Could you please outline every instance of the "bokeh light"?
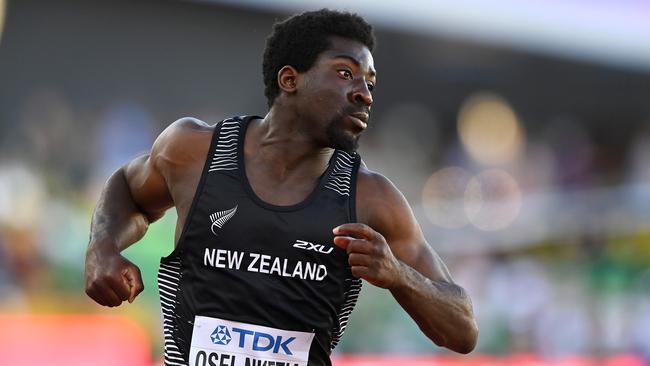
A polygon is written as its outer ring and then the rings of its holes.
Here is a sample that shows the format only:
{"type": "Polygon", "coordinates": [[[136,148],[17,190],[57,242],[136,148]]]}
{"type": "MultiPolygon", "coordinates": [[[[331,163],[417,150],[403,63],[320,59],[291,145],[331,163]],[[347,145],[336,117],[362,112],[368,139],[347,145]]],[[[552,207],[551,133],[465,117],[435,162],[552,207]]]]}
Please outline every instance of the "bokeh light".
{"type": "Polygon", "coordinates": [[[23,165],[12,163],[0,165],[0,228],[4,225],[15,228],[29,228],[34,227],[39,216],[40,207],[43,207],[46,197],[45,187],[35,172],[23,165]]]}
{"type": "Polygon", "coordinates": [[[505,99],[493,93],[481,92],[468,97],[461,107],[458,118],[458,132],[464,148],[473,159],[481,164],[492,165],[505,164],[513,161],[522,149],[524,142],[524,131],[513,110],[505,99]]]}
{"type": "Polygon", "coordinates": [[[470,179],[466,187],[464,198],[464,204],[465,212],[470,222],[476,227],[482,230],[489,231],[504,229],[514,221],[518,215],[522,204],[522,195],[516,180],[508,173],[502,170],[492,169],[484,171],[470,179]]]}
{"type": "Polygon", "coordinates": [[[439,227],[447,229],[458,229],[470,224],[483,231],[495,231],[505,229],[518,217],[522,203],[522,193],[518,183],[508,172],[498,169],[487,169],[476,175],[461,167],[447,167],[432,174],[426,182],[422,192],[422,201],[424,210],[429,221],[439,227]]]}
{"type": "Polygon", "coordinates": [[[440,170],[431,175],[424,185],[422,196],[422,200],[425,211],[428,218],[433,224],[443,228],[453,229],[460,228],[468,224],[468,221],[464,206],[464,200],[466,188],[472,177],[471,173],[464,169],[459,167],[448,167],[440,170]]]}

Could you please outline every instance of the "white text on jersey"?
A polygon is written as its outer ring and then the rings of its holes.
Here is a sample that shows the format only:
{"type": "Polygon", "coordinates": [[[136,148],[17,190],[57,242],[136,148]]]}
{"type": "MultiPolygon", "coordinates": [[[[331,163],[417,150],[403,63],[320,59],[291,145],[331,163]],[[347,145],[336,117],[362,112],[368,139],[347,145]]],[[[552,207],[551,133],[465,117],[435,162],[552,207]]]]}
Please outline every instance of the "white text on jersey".
{"type": "Polygon", "coordinates": [[[333,248],[334,247],[330,247],[327,249],[325,249],[325,246],[321,244],[314,244],[310,242],[302,240],[296,240],[296,243],[292,244],[294,248],[317,251],[321,253],[328,254],[332,252],[333,248]]]}
{"type": "Polygon", "coordinates": [[[204,255],[204,266],[210,267],[253,272],[268,275],[277,275],[283,277],[288,277],[306,280],[323,281],[327,276],[327,268],[325,265],[313,262],[303,261],[296,261],[264,254],[249,252],[244,252],[210,248],[205,248],[204,255]]]}

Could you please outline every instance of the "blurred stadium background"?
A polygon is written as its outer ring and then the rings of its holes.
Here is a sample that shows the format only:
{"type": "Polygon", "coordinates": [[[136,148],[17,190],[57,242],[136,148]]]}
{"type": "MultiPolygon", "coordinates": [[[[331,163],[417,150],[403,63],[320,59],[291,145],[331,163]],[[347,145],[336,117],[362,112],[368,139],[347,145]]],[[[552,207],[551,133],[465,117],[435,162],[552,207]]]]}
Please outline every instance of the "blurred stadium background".
{"type": "Polygon", "coordinates": [[[357,11],[375,25],[379,44],[374,57],[379,74],[371,127],[363,138],[361,152],[368,166],[390,177],[409,199],[429,240],[449,266],[456,280],[471,293],[481,333],[475,353],[461,357],[432,346],[387,292],[366,286],[337,354],[336,365],[643,365],[650,360],[650,4],[644,0],[500,0],[412,1],[408,2],[260,0],[228,1],[73,1],[0,0],[0,365],[152,365],[161,363],[161,321],[155,276],[158,259],[172,250],[174,211],[152,226],[145,239],[125,253],[143,269],[146,290],[133,304],[114,309],[100,308],[83,293],[83,265],[91,212],[104,180],[121,164],[146,150],[160,131],[183,115],[214,122],[231,115],[266,113],[260,65],[264,42],[273,22],[293,12],[327,7],[357,11]]]}

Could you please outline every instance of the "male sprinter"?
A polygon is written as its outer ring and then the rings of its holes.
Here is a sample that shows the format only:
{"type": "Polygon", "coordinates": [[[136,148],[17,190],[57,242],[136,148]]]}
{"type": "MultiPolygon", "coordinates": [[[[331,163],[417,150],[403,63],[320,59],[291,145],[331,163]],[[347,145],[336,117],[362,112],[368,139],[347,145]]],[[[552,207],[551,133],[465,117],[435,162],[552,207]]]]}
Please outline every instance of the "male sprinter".
{"type": "Polygon", "coordinates": [[[213,126],[189,117],[173,122],[156,140],[149,154],[135,159],[113,174],[106,183],[94,214],[86,260],[86,293],[104,306],[117,306],[127,299],[130,303],[144,289],[138,268],[119,253],[143,236],[149,224],[162,216],[167,209],[175,205],[178,215],[175,250],[161,261],[158,277],[164,327],[166,365],[331,365],[329,355],[342,336],[363,281],[388,290],[433,343],[464,354],[473,350],[478,336],[470,299],[463,289],[454,283],[445,265],[427,243],[404,196],[383,176],[367,169],[356,152],[358,138],[367,126],[376,76],[371,53],[375,42],[370,25],[357,15],[324,10],[300,14],[275,25],[264,52],[263,71],[269,110],[265,117],[250,116],[229,118],[213,126]]]}

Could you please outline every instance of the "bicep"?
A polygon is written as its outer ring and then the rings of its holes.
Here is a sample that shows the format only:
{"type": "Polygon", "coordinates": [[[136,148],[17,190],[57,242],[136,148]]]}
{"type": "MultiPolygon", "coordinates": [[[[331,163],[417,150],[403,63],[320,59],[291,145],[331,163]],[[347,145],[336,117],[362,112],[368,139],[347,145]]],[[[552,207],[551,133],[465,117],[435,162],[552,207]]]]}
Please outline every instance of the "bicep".
{"type": "Polygon", "coordinates": [[[214,129],[201,121],[191,118],[181,118],[170,125],[160,134],[154,143],[150,154],[139,157],[130,162],[124,169],[128,184],[134,201],[143,213],[147,214],[151,221],[161,217],[168,208],[176,205],[176,201],[182,203],[191,200],[183,188],[188,186],[187,180],[195,176],[197,171],[200,173],[214,129]]]}
{"type": "Polygon", "coordinates": [[[167,209],[173,206],[173,201],[166,181],[163,175],[155,166],[153,158],[149,155],[143,155],[129,162],[124,168],[124,174],[134,202],[142,212],[148,216],[150,221],[154,221],[162,216],[167,209]]]}

